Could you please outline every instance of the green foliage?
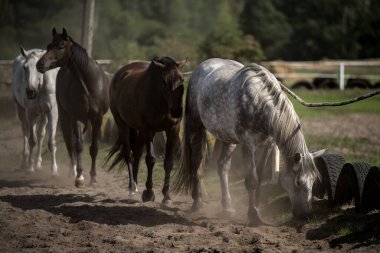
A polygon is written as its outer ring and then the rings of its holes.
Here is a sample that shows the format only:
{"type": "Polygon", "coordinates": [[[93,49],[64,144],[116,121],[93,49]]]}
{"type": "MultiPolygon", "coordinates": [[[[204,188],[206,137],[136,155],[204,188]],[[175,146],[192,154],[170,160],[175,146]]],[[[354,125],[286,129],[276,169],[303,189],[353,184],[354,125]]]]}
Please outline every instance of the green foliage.
{"type": "Polygon", "coordinates": [[[266,55],[271,59],[278,58],[285,45],[289,40],[290,36],[292,33],[292,28],[288,22],[284,14],[279,11],[275,6],[272,1],[264,0],[258,0],[254,1],[250,0],[245,0],[244,7],[240,17],[241,26],[244,33],[253,35],[259,40],[266,55]]]}
{"type": "Polygon", "coordinates": [[[244,36],[242,32],[239,28],[238,20],[231,11],[231,7],[229,1],[223,1],[220,6],[219,15],[213,31],[207,35],[201,47],[201,49],[205,59],[213,57],[217,57],[233,59],[244,62],[261,61],[264,57],[264,56],[260,45],[253,36],[244,36]]]}
{"type": "MultiPolygon", "coordinates": [[[[188,68],[193,67],[206,58],[211,57],[231,58],[244,62],[251,62],[266,59],[305,60],[331,58],[369,58],[380,57],[380,15],[380,0],[319,0],[289,1],[271,0],[209,0],[205,1],[183,0],[113,0],[103,1],[97,0],[96,5],[93,57],[98,58],[110,58],[122,64],[129,60],[141,59],[146,60],[158,55],[167,55],[178,60],[189,57],[190,62],[188,68]]],[[[19,52],[17,45],[21,44],[27,48],[44,48],[51,40],[51,29],[65,27],[73,39],[80,43],[83,8],[83,1],[67,0],[1,0],[0,5],[0,51],[1,59],[13,59],[19,52]]]]}

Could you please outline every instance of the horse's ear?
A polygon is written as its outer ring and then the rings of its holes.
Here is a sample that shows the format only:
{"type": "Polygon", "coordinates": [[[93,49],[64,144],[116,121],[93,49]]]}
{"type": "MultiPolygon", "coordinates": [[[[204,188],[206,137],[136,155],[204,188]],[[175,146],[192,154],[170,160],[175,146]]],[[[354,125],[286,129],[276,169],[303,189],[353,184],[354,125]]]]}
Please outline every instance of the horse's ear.
{"type": "Polygon", "coordinates": [[[319,157],[325,153],[327,149],[324,149],[311,153],[312,157],[315,158],[319,157]]]}
{"type": "Polygon", "coordinates": [[[52,29],[52,36],[54,37],[57,33],[55,27],[52,29]]]}
{"type": "Polygon", "coordinates": [[[157,61],[153,60],[151,61],[155,64],[154,65],[160,68],[165,68],[165,65],[157,61]]]}
{"type": "Polygon", "coordinates": [[[63,33],[62,34],[65,40],[68,40],[68,36],[67,32],[65,28],[63,28],[63,33]]]}
{"type": "Polygon", "coordinates": [[[26,57],[27,55],[27,54],[24,48],[20,45],[19,48],[20,46],[20,51],[23,56],[26,57]]]}
{"type": "Polygon", "coordinates": [[[177,64],[179,69],[182,70],[186,63],[187,63],[188,59],[186,56],[186,59],[182,60],[183,61],[177,62],[177,64]]]}

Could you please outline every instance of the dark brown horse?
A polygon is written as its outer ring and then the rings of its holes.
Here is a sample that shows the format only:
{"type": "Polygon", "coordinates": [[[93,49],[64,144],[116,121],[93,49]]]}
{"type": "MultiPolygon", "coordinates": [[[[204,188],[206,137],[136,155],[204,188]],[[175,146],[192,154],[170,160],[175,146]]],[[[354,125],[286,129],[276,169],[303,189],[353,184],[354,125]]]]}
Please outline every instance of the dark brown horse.
{"type": "Polygon", "coordinates": [[[47,52],[40,59],[37,63],[37,69],[42,73],[50,69],[61,67],[58,73],[56,83],[56,94],[59,116],[67,149],[71,159],[71,163],[74,175],[76,175],[75,185],[79,187],[84,185],[84,177],[82,173],[82,167],[81,156],[83,148],[82,123],[85,127],[90,121],[92,128],[92,142],[90,148],[90,154],[92,159],[91,170],[91,184],[96,184],[96,158],[98,151],[97,143],[103,118],[109,107],[109,82],[101,66],[88,56],[86,50],[76,43],[67,33],[64,28],[62,34],[58,34],[54,28],[52,32],[53,40],[47,47],[47,52]]]}
{"type": "Polygon", "coordinates": [[[150,62],[136,62],[124,66],[116,72],[111,83],[110,92],[110,107],[116,123],[118,127],[118,139],[107,157],[107,161],[115,154],[117,153],[116,157],[110,167],[112,168],[119,163],[125,163],[128,167],[130,182],[129,186],[132,193],[136,192],[137,176],[144,143],[146,147],[146,155],[145,159],[148,171],[146,183],[146,189],[142,195],[143,201],[154,201],[155,197],[153,191],[152,172],[155,162],[153,147],[153,139],[156,132],[165,131],[167,138],[164,164],[165,176],[164,184],[162,192],[164,196],[163,203],[166,204],[171,200],[169,194],[170,175],[173,165],[173,156],[174,150],[179,141],[179,135],[180,123],[182,116],[182,97],[184,89],[182,69],[186,61],[177,63],[168,57],[156,57],[150,62]]]}

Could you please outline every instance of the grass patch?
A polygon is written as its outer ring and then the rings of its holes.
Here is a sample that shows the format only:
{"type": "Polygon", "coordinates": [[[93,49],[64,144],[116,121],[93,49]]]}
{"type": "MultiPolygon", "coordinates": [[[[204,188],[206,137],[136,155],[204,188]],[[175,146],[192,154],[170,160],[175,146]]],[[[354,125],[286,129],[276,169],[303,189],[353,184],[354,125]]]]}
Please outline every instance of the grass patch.
{"type": "Polygon", "coordinates": [[[347,226],[343,226],[345,227],[341,227],[338,231],[338,235],[342,236],[346,236],[352,233],[351,227],[347,226]]]}
{"type": "MultiPolygon", "coordinates": [[[[372,114],[380,114],[380,96],[376,96],[355,103],[343,106],[335,107],[320,107],[314,108],[306,107],[302,105],[293,98],[289,97],[294,106],[295,110],[300,118],[309,117],[333,116],[345,114],[359,113],[372,114]]],[[[347,90],[343,91],[335,90],[319,90],[311,91],[301,90],[297,90],[296,93],[300,97],[307,102],[337,102],[349,99],[370,92],[370,90],[347,90]]]]}
{"type": "Polygon", "coordinates": [[[365,161],[373,165],[380,164],[380,146],[376,144],[365,138],[353,138],[342,136],[317,135],[306,133],[306,139],[311,150],[317,150],[321,148],[328,148],[328,152],[332,153],[336,153],[340,154],[344,156],[347,162],[358,161],[365,161]]]}

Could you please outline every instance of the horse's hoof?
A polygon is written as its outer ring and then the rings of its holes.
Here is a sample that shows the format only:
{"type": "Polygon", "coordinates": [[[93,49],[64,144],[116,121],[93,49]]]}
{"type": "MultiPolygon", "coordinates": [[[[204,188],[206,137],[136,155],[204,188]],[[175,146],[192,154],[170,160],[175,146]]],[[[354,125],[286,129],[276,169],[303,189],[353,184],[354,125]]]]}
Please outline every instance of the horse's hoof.
{"type": "Polygon", "coordinates": [[[36,166],[36,170],[38,171],[42,170],[42,162],[37,162],[35,168],[36,166]]]}
{"type": "Polygon", "coordinates": [[[192,206],[191,209],[192,212],[199,212],[203,206],[204,205],[200,202],[202,201],[195,201],[192,206]]]}
{"type": "Polygon", "coordinates": [[[31,168],[29,168],[26,170],[27,174],[32,174],[36,171],[35,170],[32,166],[31,168]]]}
{"type": "Polygon", "coordinates": [[[98,183],[96,179],[95,178],[91,178],[90,182],[90,186],[95,187],[99,184],[98,183]]]}
{"type": "Polygon", "coordinates": [[[75,182],[75,186],[79,188],[80,188],[84,187],[85,183],[83,182],[85,181],[83,175],[82,175],[78,178],[76,178],[75,182]]]}
{"type": "Polygon", "coordinates": [[[52,177],[54,178],[59,177],[59,175],[57,171],[53,171],[51,174],[52,177]]]}
{"type": "Polygon", "coordinates": [[[249,218],[249,222],[248,225],[254,227],[260,226],[263,225],[267,225],[267,223],[263,221],[263,220],[258,209],[257,208],[253,208],[255,209],[249,211],[248,214],[249,218]]]}
{"type": "Polygon", "coordinates": [[[155,199],[155,195],[153,191],[151,190],[144,190],[142,196],[142,198],[143,202],[152,201],[156,200],[155,199]]]}
{"type": "Polygon", "coordinates": [[[172,205],[173,201],[169,198],[164,198],[162,201],[162,205],[167,206],[172,205]]]}
{"type": "Polygon", "coordinates": [[[224,208],[223,211],[223,215],[227,217],[232,217],[234,216],[236,212],[235,209],[231,208],[224,208]]]}
{"type": "Polygon", "coordinates": [[[138,192],[137,185],[134,183],[131,187],[131,184],[129,187],[130,195],[133,195],[137,193],[138,192]]]}

